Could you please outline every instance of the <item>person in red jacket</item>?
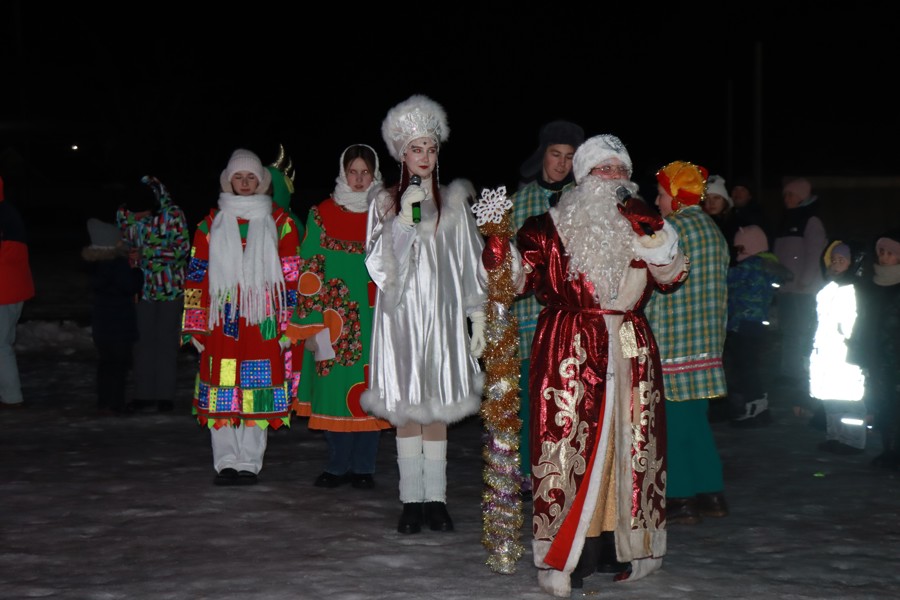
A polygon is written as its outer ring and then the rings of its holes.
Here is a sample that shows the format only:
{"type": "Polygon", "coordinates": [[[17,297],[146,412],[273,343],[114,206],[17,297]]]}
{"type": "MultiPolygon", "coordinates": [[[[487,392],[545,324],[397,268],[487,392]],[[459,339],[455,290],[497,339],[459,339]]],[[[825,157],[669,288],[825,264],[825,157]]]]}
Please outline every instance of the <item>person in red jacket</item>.
{"type": "Polygon", "coordinates": [[[0,283],[0,364],[0,406],[7,408],[20,408],[24,405],[16,357],[13,346],[15,342],[17,325],[21,315],[24,303],[35,295],[34,285],[29,260],[24,223],[19,213],[13,205],[5,201],[3,181],[0,177],[0,283]]]}

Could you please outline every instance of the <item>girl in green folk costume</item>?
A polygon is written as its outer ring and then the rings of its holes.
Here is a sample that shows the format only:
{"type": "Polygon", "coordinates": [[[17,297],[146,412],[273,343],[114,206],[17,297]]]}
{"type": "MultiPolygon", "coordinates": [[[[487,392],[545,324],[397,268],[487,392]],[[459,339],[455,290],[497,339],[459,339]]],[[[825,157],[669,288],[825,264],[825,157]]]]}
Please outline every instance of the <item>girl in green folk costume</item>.
{"type": "Polygon", "coordinates": [[[393,427],[388,421],[370,416],[359,404],[367,383],[375,288],[365,264],[365,245],[369,190],[381,179],[377,154],[369,145],[355,144],[345,149],[339,162],[340,169],[333,195],[310,210],[300,251],[301,261],[298,288],[298,303],[286,334],[294,341],[303,340],[303,360],[295,410],[300,416],[309,416],[309,428],[323,430],[330,455],[324,470],[313,483],[319,487],[333,488],[349,482],[354,488],[369,489],[375,486],[373,477],[381,430],[393,427]]]}

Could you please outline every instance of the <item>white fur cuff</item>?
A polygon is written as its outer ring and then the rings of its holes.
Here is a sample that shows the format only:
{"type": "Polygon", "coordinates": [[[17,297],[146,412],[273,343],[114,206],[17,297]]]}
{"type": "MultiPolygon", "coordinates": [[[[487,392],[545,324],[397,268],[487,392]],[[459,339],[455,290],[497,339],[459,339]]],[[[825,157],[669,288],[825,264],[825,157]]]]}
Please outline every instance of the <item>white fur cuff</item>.
{"type": "Polygon", "coordinates": [[[570,598],[571,594],[571,585],[570,574],[565,572],[552,569],[543,569],[538,571],[538,582],[541,589],[546,592],[556,597],[570,598]]]}

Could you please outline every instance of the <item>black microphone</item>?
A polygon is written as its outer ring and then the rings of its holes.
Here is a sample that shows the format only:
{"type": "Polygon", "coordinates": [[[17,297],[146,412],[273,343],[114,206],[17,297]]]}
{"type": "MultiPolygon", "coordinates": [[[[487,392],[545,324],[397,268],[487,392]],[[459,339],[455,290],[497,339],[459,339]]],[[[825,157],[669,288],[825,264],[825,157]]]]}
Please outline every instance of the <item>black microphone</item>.
{"type": "MultiPolygon", "coordinates": [[[[616,190],[616,194],[618,201],[624,205],[627,201],[632,200],[638,202],[642,201],[633,196],[629,190],[624,186],[619,186],[616,190]]],[[[641,221],[640,226],[645,235],[653,236],[655,232],[649,224],[642,222],[641,221]]]]}
{"type": "MultiPolygon", "coordinates": [[[[412,204],[412,218],[414,223],[419,223],[421,219],[421,202],[416,202],[412,204]]],[[[421,186],[421,177],[415,174],[410,177],[409,182],[410,185],[421,186]]]]}
{"type": "Polygon", "coordinates": [[[631,192],[624,186],[619,186],[616,191],[617,198],[619,202],[624,204],[628,200],[633,198],[631,192]]]}

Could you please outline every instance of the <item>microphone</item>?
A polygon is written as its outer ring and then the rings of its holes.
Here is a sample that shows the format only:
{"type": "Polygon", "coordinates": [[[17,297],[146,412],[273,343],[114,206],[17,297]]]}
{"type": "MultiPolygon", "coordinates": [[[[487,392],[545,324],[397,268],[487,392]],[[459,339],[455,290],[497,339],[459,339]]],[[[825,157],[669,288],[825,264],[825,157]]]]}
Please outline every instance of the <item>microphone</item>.
{"type": "MultiPolygon", "coordinates": [[[[635,198],[625,186],[619,186],[616,190],[616,196],[620,204],[627,205],[628,201],[641,202],[641,200],[635,198]]],[[[646,222],[641,221],[639,224],[644,234],[652,237],[655,233],[654,229],[646,222]]]]}
{"type": "Polygon", "coordinates": [[[627,202],[627,200],[632,199],[633,197],[630,191],[624,186],[620,186],[616,189],[616,193],[618,201],[623,204],[627,202]]]}
{"type": "MultiPolygon", "coordinates": [[[[412,204],[412,218],[414,223],[419,223],[421,219],[421,202],[416,202],[412,204]]],[[[421,177],[415,174],[410,177],[409,182],[410,185],[421,186],[421,177]]]]}

